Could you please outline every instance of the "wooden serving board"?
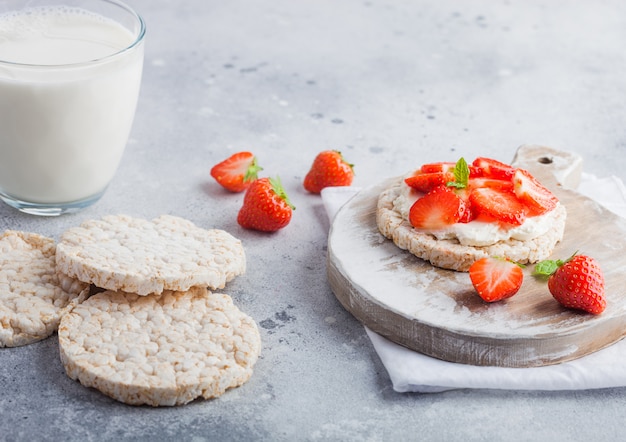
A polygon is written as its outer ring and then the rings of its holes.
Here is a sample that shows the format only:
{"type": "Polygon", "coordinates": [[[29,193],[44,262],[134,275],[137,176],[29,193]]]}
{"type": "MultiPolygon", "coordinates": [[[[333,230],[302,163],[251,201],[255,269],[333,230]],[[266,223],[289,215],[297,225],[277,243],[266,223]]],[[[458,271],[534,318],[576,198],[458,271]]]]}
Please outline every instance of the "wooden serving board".
{"type": "Polygon", "coordinates": [[[474,291],[467,273],[439,269],[399,248],[379,233],[375,219],[375,213],[378,196],[393,179],[363,190],[343,206],[334,218],[329,235],[327,269],[330,286],[341,304],[363,324],[388,339],[411,349],[442,360],[482,366],[527,367],[548,365],[575,359],[599,350],[620,340],[626,332],[626,221],[591,200],[563,186],[576,186],[581,170],[580,158],[564,152],[537,146],[521,146],[514,160],[516,166],[526,168],[555,193],[566,207],[568,214],[563,241],[557,245],[552,257],[565,259],[576,251],[593,256],[599,261],[605,275],[607,308],[601,315],[596,316],[563,308],[551,297],[546,282],[538,280],[531,275],[534,266],[526,266],[523,286],[519,293],[507,300],[490,304],[482,301],[474,291]]]}

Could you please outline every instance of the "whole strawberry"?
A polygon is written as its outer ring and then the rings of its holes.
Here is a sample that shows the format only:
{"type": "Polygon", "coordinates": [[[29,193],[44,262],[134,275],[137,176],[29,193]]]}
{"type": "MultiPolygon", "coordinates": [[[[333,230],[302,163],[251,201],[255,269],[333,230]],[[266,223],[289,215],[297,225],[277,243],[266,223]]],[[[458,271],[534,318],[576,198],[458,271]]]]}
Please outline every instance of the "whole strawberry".
{"type": "Polygon", "coordinates": [[[248,188],[244,196],[243,204],[238,214],[237,221],[244,228],[268,232],[276,231],[288,225],[292,216],[292,212],[295,208],[290,202],[286,193],[278,177],[276,178],[261,178],[254,181],[248,188]]]}
{"type": "Polygon", "coordinates": [[[311,168],[305,177],[304,182],[304,187],[308,192],[319,194],[323,188],[335,186],[347,186],[351,185],[354,178],[353,165],[346,162],[340,152],[335,150],[329,150],[319,153],[315,158],[311,168]]]}
{"type": "Polygon", "coordinates": [[[561,304],[566,307],[585,311],[595,315],[602,313],[606,307],[604,276],[598,263],[594,258],[584,255],[576,254],[564,261],[560,260],[548,260],[538,263],[535,268],[534,274],[548,278],[548,288],[553,297],[561,304]]]}
{"type": "Polygon", "coordinates": [[[250,152],[245,151],[236,153],[211,168],[210,175],[223,187],[232,192],[241,192],[247,189],[253,181],[257,179],[257,174],[262,169],[257,163],[256,157],[250,152]]]}

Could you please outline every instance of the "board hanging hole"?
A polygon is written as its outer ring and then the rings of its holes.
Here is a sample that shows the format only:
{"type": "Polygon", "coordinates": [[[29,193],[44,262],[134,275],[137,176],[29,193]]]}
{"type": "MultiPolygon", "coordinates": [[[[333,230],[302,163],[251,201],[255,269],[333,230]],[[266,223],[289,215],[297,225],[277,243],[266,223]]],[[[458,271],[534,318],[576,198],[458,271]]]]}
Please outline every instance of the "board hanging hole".
{"type": "Polygon", "coordinates": [[[549,157],[540,157],[538,160],[539,163],[544,164],[551,164],[553,163],[553,159],[549,157]]]}

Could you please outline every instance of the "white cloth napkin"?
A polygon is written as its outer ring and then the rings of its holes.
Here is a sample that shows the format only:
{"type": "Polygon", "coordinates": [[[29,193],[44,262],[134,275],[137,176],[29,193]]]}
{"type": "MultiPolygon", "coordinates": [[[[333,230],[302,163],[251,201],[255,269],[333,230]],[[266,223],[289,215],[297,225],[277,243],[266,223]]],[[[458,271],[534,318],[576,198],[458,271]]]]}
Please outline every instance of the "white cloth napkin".
{"type": "MultiPolygon", "coordinates": [[[[576,360],[555,365],[529,368],[482,367],[443,361],[415,352],[386,339],[365,327],[366,331],[390,377],[395,392],[412,392],[431,393],[464,388],[475,388],[521,390],[578,390],[626,386],[626,338],[606,348],[576,360]]],[[[626,188],[621,180],[614,176],[599,178],[589,174],[583,173],[578,192],[595,200],[622,217],[626,217],[626,188]]],[[[333,187],[322,190],[322,200],[328,216],[331,221],[338,209],[361,189],[354,187],[333,187]]]]}

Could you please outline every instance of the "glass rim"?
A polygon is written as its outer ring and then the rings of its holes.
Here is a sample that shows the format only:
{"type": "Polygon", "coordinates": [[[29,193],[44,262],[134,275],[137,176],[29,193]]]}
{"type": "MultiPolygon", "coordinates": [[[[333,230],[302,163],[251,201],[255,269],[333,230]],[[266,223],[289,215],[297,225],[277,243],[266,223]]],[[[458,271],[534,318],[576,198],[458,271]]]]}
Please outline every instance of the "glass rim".
{"type": "Polygon", "coordinates": [[[79,62],[56,64],[48,64],[26,63],[15,62],[4,60],[0,58],[0,65],[10,66],[18,68],[43,69],[58,69],[84,67],[95,64],[98,64],[120,56],[125,53],[131,51],[142,43],[144,39],[146,31],[146,25],[143,17],[127,4],[118,0],[100,0],[103,2],[112,4],[118,6],[131,14],[137,21],[139,25],[139,29],[137,35],[131,43],[123,48],[111,54],[98,58],[79,62]]]}

